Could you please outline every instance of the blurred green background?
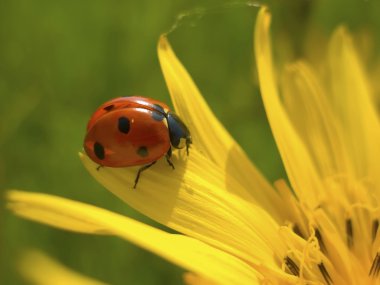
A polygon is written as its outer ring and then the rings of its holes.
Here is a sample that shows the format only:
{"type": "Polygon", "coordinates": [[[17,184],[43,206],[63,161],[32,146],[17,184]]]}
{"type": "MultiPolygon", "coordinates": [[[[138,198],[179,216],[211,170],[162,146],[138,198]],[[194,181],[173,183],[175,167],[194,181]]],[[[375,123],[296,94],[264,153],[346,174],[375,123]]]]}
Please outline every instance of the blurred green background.
{"type": "MultiPolygon", "coordinates": [[[[170,29],[182,12],[188,13],[169,37],[174,49],[192,75],[212,109],[267,177],[272,181],[285,175],[266,120],[254,75],[255,71],[252,49],[252,30],[257,11],[245,1],[206,2],[202,1],[124,1],[0,0],[0,189],[15,188],[58,195],[100,206],[156,226],[160,226],[131,209],[94,181],[81,165],[77,154],[81,149],[87,121],[97,106],[113,97],[137,94],[155,98],[169,103],[169,98],[156,56],[156,46],[159,35],[170,29]]],[[[158,257],[116,238],[91,236],[68,233],[20,219],[5,211],[3,199],[0,214],[0,284],[27,284],[18,274],[14,267],[18,257],[24,248],[39,248],[77,271],[111,284],[181,284],[183,271],[158,257]]],[[[374,34],[373,51],[377,53],[380,6],[377,1],[281,0],[267,2],[274,14],[273,35],[286,35],[291,37],[296,56],[302,55],[302,42],[312,24],[328,35],[337,24],[344,22],[355,32],[368,27],[374,34]]]]}

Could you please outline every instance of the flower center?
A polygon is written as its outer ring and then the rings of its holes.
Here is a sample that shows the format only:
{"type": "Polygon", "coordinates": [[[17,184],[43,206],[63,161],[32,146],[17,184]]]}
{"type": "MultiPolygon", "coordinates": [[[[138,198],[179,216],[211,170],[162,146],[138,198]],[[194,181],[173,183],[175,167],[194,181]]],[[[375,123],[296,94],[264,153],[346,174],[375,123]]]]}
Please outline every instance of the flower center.
{"type": "Polygon", "coordinates": [[[326,202],[315,209],[308,208],[305,203],[297,199],[284,182],[276,183],[277,188],[281,187],[280,194],[287,201],[290,208],[288,220],[280,232],[283,236],[288,249],[280,263],[283,270],[288,273],[298,277],[301,284],[378,284],[380,273],[380,258],[379,209],[366,203],[357,203],[349,205],[326,202]]]}

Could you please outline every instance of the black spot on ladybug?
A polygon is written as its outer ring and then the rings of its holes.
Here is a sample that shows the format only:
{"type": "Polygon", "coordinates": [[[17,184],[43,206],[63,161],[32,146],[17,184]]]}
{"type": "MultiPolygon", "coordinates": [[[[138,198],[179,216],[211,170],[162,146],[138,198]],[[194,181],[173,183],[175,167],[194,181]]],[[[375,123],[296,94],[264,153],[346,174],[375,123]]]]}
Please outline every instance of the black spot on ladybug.
{"type": "Polygon", "coordinates": [[[143,146],[142,146],[138,148],[137,153],[138,155],[142,157],[146,157],[148,155],[148,151],[147,147],[143,146]]]}
{"type": "Polygon", "coordinates": [[[152,118],[157,121],[161,121],[165,118],[164,114],[156,111],[152,111],[152,118]]]}
{"type": "Polygon", "coordinates": [[[111,105],[109,105],[103,108],[105,111],[110,111],[115,107],[112,103],[111,105]]]}
{"type": "Polygon", "coordinates": [[[118,121],[118,128],[120,132],[127,134],[129,132],[130,128],[130,122],[128,118],[126,117],[120,117],[118,121]]]}
{"type": "Polygon", "coordinates": [[[99,143],[97,142],[95,142],[93,148],[94,148],[94,152],[95,154],[98,159],[103,160],[105,157],[104,147],[99,143]]]}

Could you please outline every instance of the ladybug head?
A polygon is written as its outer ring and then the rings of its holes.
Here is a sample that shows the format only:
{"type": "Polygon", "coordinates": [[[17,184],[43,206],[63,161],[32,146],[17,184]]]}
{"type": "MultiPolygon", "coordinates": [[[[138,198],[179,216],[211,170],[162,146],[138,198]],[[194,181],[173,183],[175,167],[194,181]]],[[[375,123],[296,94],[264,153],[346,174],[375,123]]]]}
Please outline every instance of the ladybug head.
{"type": "Polygon", "coordinates": [[[186,150],[188,154],[188,151],[189,147],[192,142],[191,136],[189,131],[187,127],[182,121],[176,114],[169,111],[167,114],[167,118],[169,133],[171,144],[174,148],[181,149],[185,147],[186,145],[186,150]]]}

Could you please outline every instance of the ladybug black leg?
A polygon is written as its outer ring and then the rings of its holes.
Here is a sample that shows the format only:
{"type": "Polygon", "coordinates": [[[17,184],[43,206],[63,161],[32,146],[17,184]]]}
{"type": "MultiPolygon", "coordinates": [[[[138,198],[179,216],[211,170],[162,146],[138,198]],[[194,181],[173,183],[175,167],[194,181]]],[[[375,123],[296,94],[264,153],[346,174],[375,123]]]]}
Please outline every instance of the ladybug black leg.
{"type": "Polygon", "coordinates": [[[155,161],[151,163],[140,168],[138,171],[137,175],[135,179],[135,183],[133,188],[136,189],[137,184],[139,180],[141,172],[142,172],[147,169],[149,168],[157,162],[155,161]]]}
{"type": "Polygon", "coordinates": [[[186,138],[186,149],[187,157],[189,154],[189,148],[191,143],[192,145],[192,140],[190,136],[186,138]]]}
{"type": "Polygon", "coordinates": [[[171,166],[173,170],[175,169],[174,165],[170,159],[172,154],[172,150],[170,147],[166,155],[166,159],[167,163],[171,166]]]}
{"type": "Polygon", "coordinates": [[[96,169],[98,171],[105,166],[102,165],[99,165],[96,169]]]}
{"type": "Polygon", "coordinates": [[[166,154],[166,159],[168,164],[172,167],[173,171],[175,169],[174,165],[170,159],[171,158],[167,155],[166,154]]]}

